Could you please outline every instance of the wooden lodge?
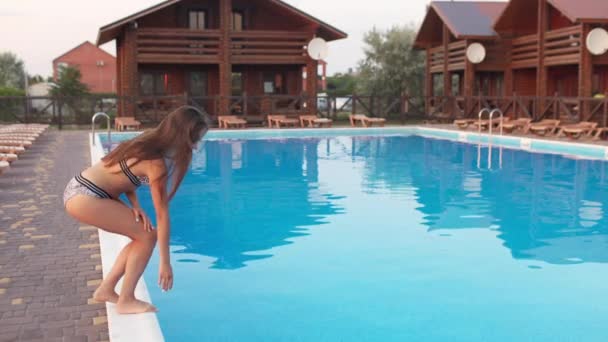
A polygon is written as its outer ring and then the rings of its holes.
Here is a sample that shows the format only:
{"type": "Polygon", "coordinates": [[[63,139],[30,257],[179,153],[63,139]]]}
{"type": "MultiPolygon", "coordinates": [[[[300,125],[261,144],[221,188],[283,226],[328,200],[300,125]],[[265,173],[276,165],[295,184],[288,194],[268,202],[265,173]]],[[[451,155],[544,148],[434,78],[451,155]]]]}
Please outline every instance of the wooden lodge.
{"type": "Polygon", "coordinates": [[[553,117],[567,121],[590,120],[600,121],[606,126],[608,105],[602,95],[608,95],[608,54],[593,56],[586,47],[586,35],[596,27],[608,28],[608,0],[511,0],[507,2],[435,1],[430,4],[425,18],[416,38],[415,46],[426,51],[427,59],[425,77],[426,112],[448,118],[476,117],[479,110],[486,107],[500,108],[509,116],[525,116],[534,118],[553,117]],[[475,42],[483,44],[486,51],[485,60],[478,64],[471,63],[466,56],[466,48],[475,42]]]}
{"type": "Polygon", "coordinates": [[[147,112],[173,108],[186,103],[204,108],[212,115],[240,114],[262,115],[277,111],[316,112],[318,62],[307,56],[306,45],[317,36],[329,41],[347,38],[345,33],[279,0],[169,0],[100,28],[97,45],[116,40],[118,66],[117,77],[120,115],[145,117],[147,112]]]}

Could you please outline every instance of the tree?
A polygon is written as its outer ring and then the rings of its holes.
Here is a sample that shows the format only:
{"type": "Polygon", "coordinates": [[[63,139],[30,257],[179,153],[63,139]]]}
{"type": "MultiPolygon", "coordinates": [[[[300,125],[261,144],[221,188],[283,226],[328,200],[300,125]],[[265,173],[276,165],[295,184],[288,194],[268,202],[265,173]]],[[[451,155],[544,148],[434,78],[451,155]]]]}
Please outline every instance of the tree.
{"type": "Polygon", "coordinates": [[[8,52],[0,53],[0,87],[22,89],[25,87],[25,80],[26,74],[23,61],[17,57],[14,53],[8,52]]]}
{"type": "Polygon", "coordinates": [[[349,73],[341,74],[343,73],[336,73],[335,75],[327,78],[327,92],[329,96],[337,96],[339,97],[352,95],[355,92],[357,83],[357,78],[355,74],[349,73]]]}
{"type": "Polygon", "coordinates": [[[75,115],[75,122],[80,124],[87,123],[90,118],[92,105],[88,102],[92,99],[85,96],[88,95],[88,87],[81,82],[81,72],[77,67],[60,67],[57,80],[52,86],[50,90],[50,95],[56,98],[56,102],[60,113],[64,117],[71,114],[75,115]]]}
{"type": "Polygon", "coordinates": [[[87,86],[81,82],[81,73],[79,69],[74,67],[67,66],[67,67],[60,67],[57,80],[52,87],[50,91],[51,96],[56,97],[80,97],[88,94],[89,91],[87,86]]]}
{"type": "Polygon", "coordinates": [[[28,75],[28,84],[31,85],[39,83],[45,82],[45,79],[40,75],[28,75]]]}
{"type": "Polygon", "coordinates": [[[365,46],[364,50],[365,58],[359,62],[359,81],[357,85],[357,91],[362,94],[379,96],[396,97],[406,93],[412,96],[419,96],[423,94],[424,71],[425,58],[423,52],[412,49],[417,30],[411,25],[400,27],[394,27],[386,31],[371,30],[365,34],[364,39],[365,46]]]}

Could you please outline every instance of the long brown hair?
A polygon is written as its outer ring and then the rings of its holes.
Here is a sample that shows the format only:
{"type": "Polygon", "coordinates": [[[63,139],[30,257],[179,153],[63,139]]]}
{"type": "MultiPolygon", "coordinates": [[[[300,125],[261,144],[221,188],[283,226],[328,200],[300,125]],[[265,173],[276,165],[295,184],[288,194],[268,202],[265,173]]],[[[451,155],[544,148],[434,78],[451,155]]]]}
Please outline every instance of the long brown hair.
{"type": "Polygon", "coordinates": [[[172,188],[169,194],[169,201],[173,198],[183,179],[191,162],[193,149],[200,139],[205,135],[209,128],[207,116],[197,108],[190,106],[183,106],[170,113],[156,128],[146,131],[135,138],[122,143],[102,159],[107,167],[112,166],[123,160],[136,159],[134,165],[141,161],[163,159],[167,158],[172,161],[171,171],[166,173],[161,177],[166,180],[172,175],[172,188]]]}

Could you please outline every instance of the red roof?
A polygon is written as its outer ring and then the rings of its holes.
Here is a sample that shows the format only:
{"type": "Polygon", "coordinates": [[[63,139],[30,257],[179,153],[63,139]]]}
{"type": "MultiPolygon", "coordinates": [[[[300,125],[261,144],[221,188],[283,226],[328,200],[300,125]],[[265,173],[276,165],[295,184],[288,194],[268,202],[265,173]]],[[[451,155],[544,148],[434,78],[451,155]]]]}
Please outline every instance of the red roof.
{"type": "Polygon", "coordinates": [[[431,6],[437,13],[452,32],[457,38],[470,37],[489,37],[497,35],[493,28],[493,23],[500,15],[506,6],[508,2],[486,2],[464,1],[433,1],[431,6]]]}
{"type": "Polygon", "coordinates": [[[608,0],[548,0],[548,2],[574,22],[581,21],[603,21],[608,20],[608,0]]]}
{"type": "MultiPolygon", "coordinates": [[[[168,0],[148,8],[100,28],[97,41],[97,45],[101,45],[115,39],[120,33],[123,26],[130,22],[170,6],[172,6],[184,0],[168,0]]],[[[348,35],[344,32],[292,6],[281,0],[265,0],[276,6],[282,7],[303,18],[318,25],[320,29],[320,33],[322,37],[329,41],[346,38],[348,35]]]]}
{"type": "Polygon", "coordinates": [[[506,7],[508,2],[456,1],[433,1],[430,5],[426,16],[416,38],[416,46],[421,47],[429,44],[427,43],[437,38],[436,32],[438,19],[443,22],[457,39],[475,38],[480,39],[497,37],[497,34],[493,28],[494,23],[506,7]]]}
{"type": "Polygon", "coordinates": [[[77,50],[82,48],[83,46],[88,45],[102,53],[112,58],[117,58],[108,52],[98,47],[94,44],[88,41],[86,41],[82,43],[71,49],[59,56],[54,59],[53,62],[54,63],[60,59],[61,59],[71,54],[77,50]]]}

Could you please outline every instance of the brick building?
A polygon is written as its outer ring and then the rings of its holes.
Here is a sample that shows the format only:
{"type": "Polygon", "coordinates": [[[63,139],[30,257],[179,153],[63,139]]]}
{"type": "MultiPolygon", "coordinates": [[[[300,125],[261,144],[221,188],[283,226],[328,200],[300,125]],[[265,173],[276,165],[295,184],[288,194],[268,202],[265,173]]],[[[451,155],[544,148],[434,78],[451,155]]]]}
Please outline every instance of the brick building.
{"type": "Polygon", "coordinates": [[[92,93],[116,93],[116,58],[107,52],[99,48],[90,42],[86,41],[53,60],[53,77],[56,81],[58,76],[58,71],[61,66],[70,66],[77,67],[80,71],[82,75],[82,82],[87,85],[92,93]]]}

